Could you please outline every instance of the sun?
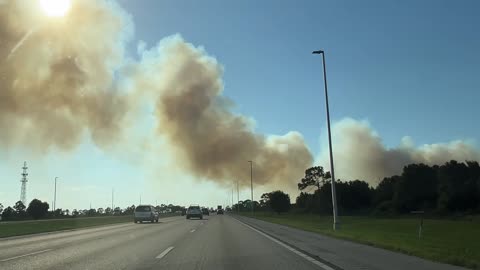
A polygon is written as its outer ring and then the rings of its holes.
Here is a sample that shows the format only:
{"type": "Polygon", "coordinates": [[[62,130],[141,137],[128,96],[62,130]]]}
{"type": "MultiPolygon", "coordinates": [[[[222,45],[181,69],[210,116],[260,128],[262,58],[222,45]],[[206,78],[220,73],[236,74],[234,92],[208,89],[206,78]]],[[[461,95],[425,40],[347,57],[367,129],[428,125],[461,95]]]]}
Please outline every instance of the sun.
{"type": "Polygon", "coordinates": [[[69,10],[71,6],[71,0],[40,0],[40,4],[43,10],[47,16],[54,17],[62,17],[66,15],[66,14],[69,10]]]}

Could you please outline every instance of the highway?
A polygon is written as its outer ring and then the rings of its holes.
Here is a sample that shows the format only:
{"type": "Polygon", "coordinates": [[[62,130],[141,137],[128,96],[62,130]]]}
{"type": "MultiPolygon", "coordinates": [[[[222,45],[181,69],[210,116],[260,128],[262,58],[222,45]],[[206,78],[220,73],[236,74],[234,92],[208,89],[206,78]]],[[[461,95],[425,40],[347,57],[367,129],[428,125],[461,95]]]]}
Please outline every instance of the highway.
{"type": "Polygon", "coordinates": [[[210,215],[201,220],[187,220],[183,217],[162,218],[159,223],[145,223],[141,224],[127,223],[79,230],[10,238],[0,239],[0,269],[129,269],[242,269],[327,269],[462,269],[451,266],[427,261],[422,259],[322,236],[256,220],[225,215],[210,215]]]}

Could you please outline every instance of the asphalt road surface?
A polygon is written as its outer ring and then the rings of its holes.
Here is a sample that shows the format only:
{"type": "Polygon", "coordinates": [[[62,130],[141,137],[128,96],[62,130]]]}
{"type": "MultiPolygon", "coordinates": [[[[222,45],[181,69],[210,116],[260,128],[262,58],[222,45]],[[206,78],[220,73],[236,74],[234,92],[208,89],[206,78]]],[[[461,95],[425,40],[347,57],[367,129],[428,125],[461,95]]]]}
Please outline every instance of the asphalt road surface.
{"type": "Polygon", "coordinates": [[[0,239],[0,270],[12,269],[183,269],[273,269],[277,270],[286,269],[410,269],[461,269],[456,267],[431,262],[413,257],[330,238],[277,225],[246,218],[238,218],[226,215],[210,215],[201,220],[187,220],[183,217],[162,218],[159,223],[127,224],[113,225],[94,228],[21,237],[0,239]]]}

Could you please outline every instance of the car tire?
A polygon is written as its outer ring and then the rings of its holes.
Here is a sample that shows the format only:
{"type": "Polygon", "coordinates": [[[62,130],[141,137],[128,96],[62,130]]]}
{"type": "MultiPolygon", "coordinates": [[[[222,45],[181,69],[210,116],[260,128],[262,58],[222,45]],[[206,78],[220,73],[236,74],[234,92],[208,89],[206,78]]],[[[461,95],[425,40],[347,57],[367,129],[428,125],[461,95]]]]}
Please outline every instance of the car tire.
{"type": "Polygon", "coordinates": [[[200,216],[200,219],[203,219],[203,216],[200,216]]]}
{"type": "Polygon", "coordinates": [[[160,220],[156,219],[156,223],[160,222],[158,221],[160,220]]]}
{"type": "Polygon", "coordinates": [[[135,225],[138,221],[136,220],[134,220],[135,225]]]}
{"type": "Polygon", "coordinates": [[[188,216],[186,216],[186,219],[190,219],[190,217],[188,216]]]}

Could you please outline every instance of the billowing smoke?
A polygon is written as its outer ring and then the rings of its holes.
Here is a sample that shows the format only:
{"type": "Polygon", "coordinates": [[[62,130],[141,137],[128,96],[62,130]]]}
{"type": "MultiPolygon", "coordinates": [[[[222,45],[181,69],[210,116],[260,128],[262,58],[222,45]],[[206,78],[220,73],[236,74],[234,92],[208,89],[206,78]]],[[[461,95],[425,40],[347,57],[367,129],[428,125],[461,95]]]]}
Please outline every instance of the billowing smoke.
{"type": "MultiPolygon", "coordinates": [[[[416,147],[409,137],[404,137],[398,147],[394,148],[389,148],[385,147],[380,136],[374,131],[366,121],[357,121],[350,118],[346,118],[334,124],[332,130],[335,167],[336,178],[347,180],[360,179],[368,182],[375,186],[384,177],[401,173],[403,167],[408,164],[415,163],[423,163],[431,165],[442,164],[453,159],[457,160],[461,162],[467,160],[480,160],[480,151],[471,144],[463,141],[453,141],[448,143],[430,144],[416,147]]],[[[320,156],[318,162],[328,168],[328,145],[324,144],[323,150],[320,156]]]]}
{"type": "Polygon", "coordinates": [[[97,145],[104,145],[114,141],[121,133],[123,119],[127,109],[127,100],[117,89],[114,78],[116,70],[124,63],[124,43],[132,34],[129,18],[112,2],[91,0],[74,1],[68,16],[57,18],[51,18],[42,13],[39,1],[23,0],[0,0],[0,145],[7,147],[13,144],[22,144],[36,149],[45,150],[52,146],[64,149],[71,149],[81,141],[84,135],[90,136],[97,145]]]}
{"type": "MultiPolygon", "coordinates": [[[[140,61],[125,57],[125,46],[133,34],[133,24],[127,14],[113,1],[91,0],[73,0],[71,9],[65,17],[51,18],[41,12],[36,0],[0,0],[0,148],[22,144],[27,147],[45,150],[54,147],[64,150],[70,150],[87,138],[102,147],[118,142],[118,138],[126,138],[129,144],[137,143],[128,131],[139,124],[146,132],[150,124],[144,124],[145,112],[153,108],[155,126],[154,139],[167,143],[158,156],[171,156],[179,167],[198,178],[229,184],[236,180],[246,185],[250,178],[249,160],[253,160],[254,182],[292,191],[306,168],[312,165],[312,156],[301,135],[294,131],[281,136],[257,134],[252,120],[232,112],[234,103],[223,96],[222,66],[202,49],[186,42],[179,36],[166,38],[153,48],[147,51],[144,44],[139,45],[140,61]]],[[[400,172],[403,166],[411,162],[442,163],[450,159],[479,159],[479,153],[472,146],[460,141],[443,144],[428,145],[417,148],[405,140],[398,148],[386,149],[379,138],[367,124],[349,119],[334,125],[335,150],[337,177],[344,179],[363,179],[375,183],[380,178],[400,172]]],[[[321,155],[320,164],[328,168],[326,152],[321,155]]]]}
{"type": "Polygon", "coordinates": [[[201,48],[196,48],[177,35],[161,41],[157,48],[142,52],[142,60],[137,67],[135,77],[136,88],[140,88],[160,95],[156,104],[156,114],[159,120],[158,132],[166,137],[173,147],[179,165],[201,178],[225,181],[231,184],[233,180],[239,180],[244,183],[250,180],[250,172],[249,159],[254,162],[254,176],[256,184],[277,183],[282,186],[293,187],[308,166],[312,164],[312,156],[300,134],[296,132],[290,132],[283,136],[265,136],[254,132],[254,128],[250,120],[243,116],[232,113],[232,102],[223,96],[222,67],[201,48]]]}
{"type": "Polygon", "coordinates": [[[138,105],[154,106],[158,125],[157,136],[163,136],[172,147],[158,155],[173,155],[179,166],[199,178],[221,181],[239,180],[246,183],[250,178],[249,160],[254,161],[254,176],[256,184],[271,183],[289,183],[292,188],[305,169],[311,164],[313,159],[300,133],[291,132],[283,136],[266,136],[255,133],[251,120],[231,112],[232,102],[223,97],[222,67],[202,49],[187,43],[177,36],[165,39],[154,49],[146,52],[144,44],[138,47],[142,58],[139,62],[125,57],[125,45],[133,33],[130,18],[112,1],[86,0],[73,1],[73,5],[67,16],[59,18],[49,18],[42,13],[37,1],[23,0],[9,0],[0,2],[0,62],[0,143],[3,147],[20,144],[45,150],[52,146],[69,151],[87,136],[100,146],[115,142],[116,138],[131,127],[126,119],[131,113],[140,118],[138,105]]]}

